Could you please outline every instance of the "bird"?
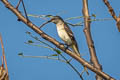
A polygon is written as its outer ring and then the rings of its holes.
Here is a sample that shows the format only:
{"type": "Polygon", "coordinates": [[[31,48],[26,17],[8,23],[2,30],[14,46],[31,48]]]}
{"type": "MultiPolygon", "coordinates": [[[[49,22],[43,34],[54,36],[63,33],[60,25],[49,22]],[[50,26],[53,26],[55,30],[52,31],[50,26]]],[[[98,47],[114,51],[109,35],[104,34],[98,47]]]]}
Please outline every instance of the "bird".
{"type": "Polygon", "coordinates": [[[79,56],[80,56],[80,52],[79,51],[78,46],[73,33],[65,21],[59,16],[54,16],[50,19],[51,20],[47,22],[54,22],[52,23],[56,24],[58,35],[65,43],[67,46],[71,46],[70,47],[74,53],[78,55],[79,56]]]}

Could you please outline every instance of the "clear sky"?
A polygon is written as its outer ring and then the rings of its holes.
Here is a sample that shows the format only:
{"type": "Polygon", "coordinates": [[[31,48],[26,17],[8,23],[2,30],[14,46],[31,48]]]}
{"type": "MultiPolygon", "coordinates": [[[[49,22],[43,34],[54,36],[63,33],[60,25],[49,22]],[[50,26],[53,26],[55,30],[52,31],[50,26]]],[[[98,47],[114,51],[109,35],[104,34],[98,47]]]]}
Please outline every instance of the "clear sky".
{"type": "MultiPolygon", "coordinates": [[[[10,79],[11,80],[63,80],[80,80],[78,75],[74,72],[70,66],[62,62],[57,61],[53,60],[44,59],[36,58],[23,58],[19,56],[18,57],[18,53],[22,52],[26,55],[41,56],[45,56],[53,54],[55,54],[56,53],[52,51],[45,48],[28,45],[23,42],[27,42],[27,40],[34,40],[24,32],[29,31],[34,35],[39,37],[39,36],[24,24],[22,22],[18,22],[16,16],[10,11],[0,2],[0,32],[2,35],[5,49],[6,59],[7,57],[8,68],[10,79]]],[[[91,23],[91,31],[94,42],[97,55],[101,65],[102,65],[103,69],[103,71],[110,75],[118,80],[119,78],[120,80],[120,72],[119,67],[120,69],[120,62],[119,64],[120,58],[120,34],[116,28],[116,24],[114,20],[110,20],[106,21],[95,21],[91,23]]],[[[33,0],[24,0],[25,4],[28,14],[41,15],[49,15],[47,14],[57,15],[61,16],[64,19],[71,17],[82,16],[82,0],[37,0],[36,2],[33,0]]],[[[108,10],[102,1],[103,0],[89,0],[89,9],[90,15],[95,14],[97,19],[110,18],[111,18],[110,14],[109,14],[108,10]]],[[[74,27],[74,28],[70,26],[70,27],[74,33],[74,34],[79,45],[80,52],[84,55],[83,57],[87,60],[89,60],[89,53],[85,38],[84,31],[83,33],[84,26],[80,27],[74,27]]],[[[59,38],[57,34],[55,25],[51,23],[46,25],[43,29],[46,33],[53,37],[57,40],[61,42],[62,42],[59,38]]],[[[117,15],[119,14],[119,6],[120,0],[113,0],[111,1],[109,0],[117,15]]],[[[29,17],[31,21],[38,26],[40,26],[45,20],[38,18],[29,17]]],[[[91,75],[87,76],[85,72],[83,76],[86,80],[95,80],[93,75],[95,75],[89,71],[91,75]]],[[[72,63],[76,66],[79,71],[81,71],[81,65],[77,62],[73,60],[72,63]]],[[[69,22],[75,23],[79,21],[82,21],[84,19],[79,19],[77,20],[72,20],[69,22]]],[[[18,0],[13,2],[12,0],[8,0],[11,1],[14,6],[16,5],[18,0]]],[[[23,14],[23,10],[21,6],[20,6],[19,10],[20,9],[23,14]]],[[[0,49],[0,56],[1,54],[1,47],[0,49]]]]}

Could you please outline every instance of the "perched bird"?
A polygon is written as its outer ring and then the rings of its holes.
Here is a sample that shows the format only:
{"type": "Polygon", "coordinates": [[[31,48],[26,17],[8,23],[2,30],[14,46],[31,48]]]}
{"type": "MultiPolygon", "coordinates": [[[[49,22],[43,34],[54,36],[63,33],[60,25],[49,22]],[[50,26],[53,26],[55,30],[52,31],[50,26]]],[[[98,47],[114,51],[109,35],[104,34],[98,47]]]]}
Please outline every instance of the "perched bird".
{"type": "Polygon", "coordinates": [[[73,52],[77,54],[79,57],[80,55],[80,53],[78,48],[77,43],[71,30],[67,24],[66,25],[66,21],[65,23],[64,20],[59,16],[53,16],[49,22],[52,22],[56,24],[57,30],[59,36],[65,43],[66,44],[71,47],[69,48],[72,48],[73,52]]]}

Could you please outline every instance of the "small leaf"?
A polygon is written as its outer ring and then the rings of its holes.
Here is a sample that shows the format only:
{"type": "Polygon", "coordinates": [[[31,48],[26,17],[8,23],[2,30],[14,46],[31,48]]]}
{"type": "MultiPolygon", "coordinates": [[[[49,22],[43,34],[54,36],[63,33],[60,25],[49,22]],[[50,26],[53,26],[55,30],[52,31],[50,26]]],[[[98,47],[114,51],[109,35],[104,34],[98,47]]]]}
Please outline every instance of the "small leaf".
{"type": "Polygon", "coordinates": [[[28,43],[35,43],[31,40],[28,40],[28,43]]]}
{"type": "Polygon", "coordinates": [[[50,55],[53,56],[58,56],[58,54],[52,54],[54,55],[50,55]]]}
{"type": "Polygon", "coordinates": [[[31,32],[26,31],[27,34],[31,34],[31,32]]]}
{"type": "Polygon", "coordinates": [[[22,52],[17,55],[22,56],[23,56],[23,53],[22,52]]]}
{"type": "Polygon", "coordinates": [[[57,49],[55,51],[59,54],[61,54],[61,51],[57,49]]]}
{"type": "Polygon", "coordinates": [[[96,15],[94,14],[91,15],[94,17],[96,17],[96,15]]]}
{"type": "Polygon", "coordinates": [[[52,18],[54,16],[50,15],[46,15],[46,17],[52,18]]]}

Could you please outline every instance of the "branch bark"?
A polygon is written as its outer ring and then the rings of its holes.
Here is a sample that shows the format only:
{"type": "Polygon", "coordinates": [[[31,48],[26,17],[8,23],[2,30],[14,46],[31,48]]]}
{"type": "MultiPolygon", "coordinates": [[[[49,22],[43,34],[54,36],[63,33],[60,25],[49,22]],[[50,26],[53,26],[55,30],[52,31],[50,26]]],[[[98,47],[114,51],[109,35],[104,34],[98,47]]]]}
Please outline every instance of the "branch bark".
{"type": "Polygon", "coordinates": [[[97,74],[98,75],[104,78],[104,79],[111,80],[116,80],[107,74],[98,69],[90,64],[86,61],[75,54],[68,49],[66,49],[63,45],[59,45],[61,44],[53,38],[48,35],[41,30],[35,25],[30,21],[29,21],[15,8],[6,0],[1,0],[7,8],[15,14],[18,18],[20,20],[24,23],[30,28],[38,34],[44,39],[50,42],[55,45],[55,46],[63,51],[75,59],[84,66],[86,67],[97,74]]]}
{"type": "MultiPolygon", "coordinates": [[[[102,67],[99,63],[98,59],[96,55],[95,47],[94,46],[94,42],[93,42],[90,30],[90,22],[91,24],[90,19],[88,7],[88,0],[83,0],[83,10],[84,20],[84,24],[85,26],[84,31],[86,38],[89,50],[90,54],[91,59],[90,57],[91,61],[95,67],[101,71],[102,71],[102,67]]],[[[102,80],[102,77],[98,75],[96,75],[96,80],[102,80]]]]}
{"type": "Polygon", "coordinates": [[[109,0],[103,0],[103,1],[107,7],[111,15],[116,22],[117,27],[120,33],[120,14],[119,17],[117,17],[114,10],[108,1],[109,0]]]}
{"type": "Polygon", "coordinates": [[[8,70],[7,63],[5,55],[3,43],[1,33],[0,35],[0,39],[2,50],[2,57],[1,58],[2,62],[2,66],[0,66],[0,80],[9,80],[8,70]],[[4,69],[4,65],[5,63],[5,67],[4,69]]]}

